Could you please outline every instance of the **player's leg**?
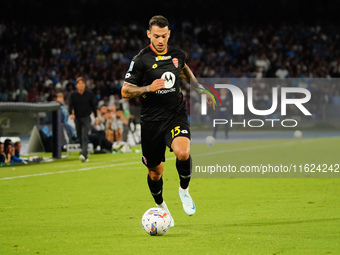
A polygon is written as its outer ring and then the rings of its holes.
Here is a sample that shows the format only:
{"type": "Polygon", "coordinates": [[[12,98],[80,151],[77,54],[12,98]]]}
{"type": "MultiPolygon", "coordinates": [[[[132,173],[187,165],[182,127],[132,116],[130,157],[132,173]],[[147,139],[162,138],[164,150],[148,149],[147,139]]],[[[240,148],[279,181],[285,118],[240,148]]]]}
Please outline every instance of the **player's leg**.
{"type": "MultiPolygon", "coordinates": [[[[225,138],[228,139],[229,128],[230,118],[228,112],[226,114],[226,118],[228,121],[228,122],[225,126],[225,138]]],[[[217,125],[215,126],[220,126],[218,125],[217,125]]]]}
{"type": "Polygon", "coordinates": [[[189,193],[189,183],[191,178],[192,166],[191,158],[190,153],[190,134],[189,125],[187,120],[187,116],[179,116],[170,126],[170,130],[167,132],[166,139],[167,144],[176,155],[176,166],[179,176],[180,180],[179,195],[182,202],[183,208],[186,213],[190,216],[195,213],[195,206],[193,201],[189,193]]]}
{"type": "Polygon", "coordinates": [[[171,226],[174,226],[174,221],[166,204],[163,198],[163,181],[162,177],[164,168],[165,155],[165,151],[166,147],[164,140],[164,133],[161,129],[162,126],[160,124],[152,123],[142,123],[141,136],[142,154],[143,152],[142,162],[148,169],[147,181],[150,192],[153,197],[155,202],[157,206],[166,210],[170,217],[171,221],[171,226]]]}
{"type": "Polygon", "coordinates": [[[162,176],[164,168],[164,163],[162,162],[157,166],[148,168],[148,172],[147,181],[150,191],[157,205],[158,204],[162,204],[163,202],[162,189],[163,191],[163,181],[162,176]]]}
{"type": "Polygon", "coordinates": [[[190,146],[190,142],[189,138],[185,137],[177,136],[173,141],[171,145],[171,147],[173,151],[176,156],[176,167],[179,175],[180,181],[180,187],[183,189],[187,189],[190,181],[191,175],[191,165],[190,146]]]}
{"type": "MultiPolygon", "coordinates": [[[[76,128],[77,135],[78,141],[79,139],[80,147],[82,148],[83,141],[82,140],[82,130],[83,132],[82,126],[82,122],[80,118],[75,118],[74,120],[76,128]]],[[[79,158],[82,162],[85,162],[86,160],[86,158],[82,153],[81,151],[79,158]]]]}
{"type": "Polygon", "coordinates": [[[162,161],[158,166],[150,168],[148,168],[148,176],[147,180],[150,192],[152,195],[156,203],[156,206],[163,209],[167,212],[170,217],[171,223],[170,221],[170,226],[174,226],[174,221],[168,208],[164,200],[163,199],[163,193],[162,195],[163,189],[163,181],[162,177],[164,168],[164,164],[162,161]]]}
{"type": "Polygon", "coordinates": [[[216,138],[217,133],[219,126],[220,125],[215,125],[213,132],[213,137],[216,138]]]}
{"type": "Polygon", "coordinates": [[[178,193],[182,203],[184,211],[190,216],[195,214],[196,208],[194,203],[189,193],[189,183],[191,178],[192,166],[191,158],[190,153],[190,142],[189,138],[185,137],[176,137],[172,143],[172,149],[176,156],[176,167],[179,175],[180,181],[180,185],[178,193]]]}
{"type": "Polygon", "coordinates": [[[80,124],[82,125],[81,130],[82,128],[81,133],[82,131],[81,138],[82,142],[81,145],[81,149],[82,149],[81,153],[85,158],[86,159],[83,161],[87,162],[88,160],[87,153],[88,155],[88,136],[91,126],[91,119],[90,117],[86,117],[81,119],[82,123],[80,124]]]}

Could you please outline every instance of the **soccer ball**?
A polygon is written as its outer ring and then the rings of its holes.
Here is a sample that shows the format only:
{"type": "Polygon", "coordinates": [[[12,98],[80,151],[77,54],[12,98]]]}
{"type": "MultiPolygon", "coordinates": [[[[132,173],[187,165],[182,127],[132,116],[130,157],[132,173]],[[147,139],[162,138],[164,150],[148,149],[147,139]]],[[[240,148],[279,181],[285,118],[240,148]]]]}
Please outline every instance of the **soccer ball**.
{"type": "Polygon", "coordinates": [[[207,136],[205,140],[205,142],[208,147],[212,147],[215,141],[215,138],[212,136],[207,136]]]}
{"type": "Polygon", "coordinates": [[[144,214],[142,218],[142,224],[144,231],[152,236],[159,236],[163,235],[169,230],[170,226],[170,218],[166,211],[160,208],[149,208],[144,214]]]}
{"type": "Polygon", "coordinates": [[[294,133],[294,137],[297,138],[301,138],[303,134],[302,133],[300,130],[296,130],[294,133]]]}

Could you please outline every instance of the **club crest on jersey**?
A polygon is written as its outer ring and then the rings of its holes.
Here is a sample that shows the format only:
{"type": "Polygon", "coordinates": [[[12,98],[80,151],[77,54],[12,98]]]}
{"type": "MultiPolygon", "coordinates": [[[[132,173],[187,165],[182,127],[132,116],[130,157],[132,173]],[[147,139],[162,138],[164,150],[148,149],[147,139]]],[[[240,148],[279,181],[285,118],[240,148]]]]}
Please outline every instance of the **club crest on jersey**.
{"type": "Polygon", "coordinates": [[[173,58],[172,60],[175,67],[178,68],[178,59],[177,58],[173,58]]]}

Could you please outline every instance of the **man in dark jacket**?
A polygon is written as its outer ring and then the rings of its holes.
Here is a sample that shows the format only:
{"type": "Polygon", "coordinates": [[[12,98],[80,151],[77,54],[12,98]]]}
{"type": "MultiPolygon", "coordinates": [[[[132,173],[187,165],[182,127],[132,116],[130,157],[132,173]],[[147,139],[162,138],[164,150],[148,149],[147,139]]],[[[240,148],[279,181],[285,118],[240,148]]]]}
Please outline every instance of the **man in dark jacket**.
{"type": "Polygon", "coordinates": [[[78,138],[80,142],[82,151],[80,157],[79,157],[82,162],[88,162],[87,151],[88,153],[88,135],[90,131],[91,118],[90,117],[92,111],[94,115],[97,118],[96,105],[96,100],[94,94],[90,91],[86,89],[85,79],[82,77],[78,77],[76,81],[76,89],[78,90],[71,93],[69,99],[69,108],[70,118],[74,120],[76,128],[78,138]]]}

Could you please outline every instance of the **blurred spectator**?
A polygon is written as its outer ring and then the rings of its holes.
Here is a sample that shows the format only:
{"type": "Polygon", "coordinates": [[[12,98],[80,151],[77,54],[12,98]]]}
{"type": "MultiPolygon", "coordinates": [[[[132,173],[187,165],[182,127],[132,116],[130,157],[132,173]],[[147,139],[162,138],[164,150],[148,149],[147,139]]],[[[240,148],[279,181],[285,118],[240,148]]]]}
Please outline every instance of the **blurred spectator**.
{"type": "Polygon", "coordinates": [[[127,126],[128,126],[129,122],[125,117],[123,111],[119,109],[117,110],[116,111],[116,107],[113,105],[110,106],[111,111],[115,114],[115,117],[113,121],[113,125],[115,128],[114,132],[115,136],[115,141],[123,141],[123,135],[124,125],[127,126]]]}
{"type": "Polygon", "coordinates": [[[332,102],[333,100],[333,104],[338,105],[340,105],[340,91],[338,90],[336,90],[333,97],[332,102]]]}
{"type": "Polygon", "coordinates": [[[23,144],[19,141],[18,141],[14,143],[14,153],[13,155],[18,158],[20,158],[20,153],[22,145],[23,144]]]}
{"type": "MultiPolygon", "coordinates": [[[[0,155],[1,155],[3,154],[4,150],[4,145],[1,141],[0,144],[0,155]]],[[[0,157],[1,157],[1,156],[0,156],[0,157]]]]}
{"type": "Polygon", "coordinates": [[[76,136],[75,131],[71,125],[68,122],[69,115],[68,108],[65,104],[64,101],[64,94],[62,93],[57,93],[54,97],[54,101],[57,101],[61,106],[61,115],[63,125],[66,131],[69,138],[69,140],[75,140],[76,136]]]}
{"type": "Polygon", "coordinates": [[[0,163],[5,163],[3,164],[10,165],[12,162],[12,156],[11,152],[13,145],[12,146],[12,141],[10,139],[6,139],[4,142],[4,148],[2,154],[0,156],[0,163]]]}
{"type": "Polygon", "coordinates": [[[20,158],[21,142],[17,142],[13,144],[15,145],[13,146],[11,146],[10,150],[11,156],[12,154],[11,164],[13,165],[19,163],[27,164],[27,161],[23,159],[20,158]]]}

